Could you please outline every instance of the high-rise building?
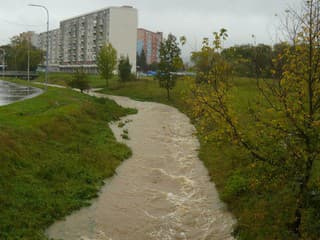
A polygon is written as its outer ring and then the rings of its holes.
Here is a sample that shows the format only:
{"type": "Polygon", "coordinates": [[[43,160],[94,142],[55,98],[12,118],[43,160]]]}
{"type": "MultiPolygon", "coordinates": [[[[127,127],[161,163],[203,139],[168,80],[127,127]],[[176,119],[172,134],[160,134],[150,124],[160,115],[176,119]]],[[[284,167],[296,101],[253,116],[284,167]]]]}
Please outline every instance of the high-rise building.
{"type": "Polygon", "coordinates": [[[150,64],[159,62],[159,52],[161,41],[162,43],[163,36],[162,32],[153,32],[139,27],[138,31],[137,50],[137,54],[140,55],[142,51],[143,50],[146,56],[146,60],[147,64],[150,64]]]}
{"type": "MultiPolygon", "coordinates": [[[[50,70],[58,70],[60,62],[60,43],[61,45],[60,36],[60,29],[56,29],[48,32],[49,36],[49,42],[48,40],[49,45],[48,52],[48,61],[50,68],[50,70]]],[[[36,46],[45,52],[46,52],[47,48],[47,32],[43,32],[38,35],[37,40],[37,44],[36,46]]],[[[43,64],[45,64],[46,60],[44,60],[43,64]]]]}
{"type": "MultiPolygon", "coordinates": [[[[97,66],[96,61],[100,48],[110,42],[116,50],[119,58],[122,56],[128,57],[133,71],[136,69],[137,28],[138,22],[136,9],[129,6],[123,6],[121,7],[110,7],[64,20],[60,22],[60,28],[49,31],[49,40],[48,61],[50,70],[72,71],[76,68],[82,67],[88,72],[97,72],[97,66]]],[[[31,35],[35,46],[46,52],[47,48],[47,32],[32,35],[32,33],[24,33],[25,37],[31,35]]]]}
{"type": "Polygon", "coordinates": [[[20,36],[16,36],[21,40],[24,40],[30,42],[33,46],[38,47],[38,34],[37,34],[33,31],[26,31],[28,32],[23,32],[18,35],[20,36]]]}
{"type": "Polygon", "coordinates": [[[121,7],[112,7],[89,13],[68,19],[60,22],[60,69],[67,71],[79,66],[83,67],[88,71],[96,71],[97,67],[96,62],[97,56],[101,47],[110,42],[116,50],[119,58],[122,56],[127,57],[128,55],[133,70],[135,71],[136,65],[136,61],[137,17],[137,10],[129,6],[123,6],[121,7]]]}

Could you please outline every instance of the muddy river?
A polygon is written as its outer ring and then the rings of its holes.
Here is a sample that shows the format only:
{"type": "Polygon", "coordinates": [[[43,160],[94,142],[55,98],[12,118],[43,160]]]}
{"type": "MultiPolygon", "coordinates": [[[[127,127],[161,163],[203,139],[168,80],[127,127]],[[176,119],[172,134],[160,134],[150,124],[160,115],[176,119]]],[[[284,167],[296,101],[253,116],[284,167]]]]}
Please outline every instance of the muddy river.
{"type": "MultiPolygon", "coordinates": [[[[63,221],[58,222],[47,230],[48,236],[55,239],[74,240],[166,240],[180,239],[185,240],[213,240],[234,239],[231,235],[235,221],[231,214],[227,212],[224,205],[220,200],[214,185],[209,179],[207,170],[198,158],[199,143],[194,134],[195,129],[186,116],[174,108],[160,104],[134,101],[124,97],[110,97],[123,106],[138,109],[138,114],[125,117],[120,121],[127,124],[120,129],[118,122],[110,125],[117,139],[127,144],[133,150],[133,156],[122,164],[117,170],[117,174],[105,184],[98,199],[94,200],[91,206],[74,213],[63,221]],[[128,131],[129,140],[124,140],[120,135],[128,131]]],[[[103,95],[95,94],[102,97],[103,95]]]]}

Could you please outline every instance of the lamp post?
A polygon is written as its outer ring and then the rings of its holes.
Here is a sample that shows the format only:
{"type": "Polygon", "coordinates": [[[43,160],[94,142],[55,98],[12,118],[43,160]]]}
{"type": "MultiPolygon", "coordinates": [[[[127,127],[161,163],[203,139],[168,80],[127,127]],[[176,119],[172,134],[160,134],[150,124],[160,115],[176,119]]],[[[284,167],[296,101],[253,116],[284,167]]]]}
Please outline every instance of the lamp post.
{"type": "Polygon", "coordinates": [[[27,62],[27,79],[29,83],[30,81],[30,42],[31,40],[29,35],[28,42],[28,52],[27,56],[28,54],[27,59],[28,57],[27,62]]]}
{"type": "Polygon", "coordinates": [[[2,72],[2,76],[4,79],[5,65],[5,53],[6,55],[5,49],[0,48],[1,52],[2,50],[3,56],[3,63],[2,72]]]}
{"type": "Polygon", "coordinates": [[[47,8],[45,6],[36,4],[30,4],[27,6],[39,7],[45,9],[47,16],[47,36],[46,43],[47,41],[46,48],[46,66],[45,79],[46,89],[47,91],[48,79],[48,61],[49,45],[49,12],[47,8]]]}

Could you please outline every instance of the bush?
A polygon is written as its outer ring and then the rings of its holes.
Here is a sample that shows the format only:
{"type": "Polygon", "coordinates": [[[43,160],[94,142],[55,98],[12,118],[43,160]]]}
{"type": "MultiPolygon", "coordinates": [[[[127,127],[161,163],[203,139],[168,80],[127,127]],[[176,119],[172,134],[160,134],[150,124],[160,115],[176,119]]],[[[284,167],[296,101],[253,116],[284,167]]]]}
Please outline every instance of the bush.
{"type": "Polygon", "coordinates": [[[130,81],[132,78],[131,72],[132,66],[129,61],[129,60],[128,56],[127,58],[121,57],[119,61],[119,63],[118,68],[120,81],[124,82],[126,81],[130,81]]]}
{"type": "Polygon", "coordinates": [[[227,180],[225,187],[225,188],[222,195],[225,200],[227,200],[233,197],[238,196],[242,193],[246,192],[248,189],[249,182],[247,178],[239,171],[235,171],[227,180]]]}
{"type": "Polygon", "coordinates": [[[79,89],[82,93],[85,89],[86,90],[90,89],[89,82],[87,75],[84,71],[83,69],[77,69],[72,78],[72,79],[68,84],[70,87],[79,89]]]}

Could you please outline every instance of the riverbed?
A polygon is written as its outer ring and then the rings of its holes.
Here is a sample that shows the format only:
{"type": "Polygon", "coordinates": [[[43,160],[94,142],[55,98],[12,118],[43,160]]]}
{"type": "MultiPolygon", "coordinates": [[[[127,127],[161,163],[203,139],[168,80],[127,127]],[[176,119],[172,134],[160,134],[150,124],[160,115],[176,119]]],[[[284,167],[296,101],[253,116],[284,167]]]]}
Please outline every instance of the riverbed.
{"type": "MultiPolygon", "coordinates": [[[[233,239],[231,234],[235,221],[224,205],[220,200],[214,184],[210,180],[206,169],[198,157],[199,143],[195,135],[195,129],[188,118],[175,108],[161,104],[135,101],[125,97],[108,96],[122,106],[138,109],[138,114],[128,116],[111,125],[116,138],[130,147],[134,154],[118,168],[115,176],[106,182],[98,198],[92,202],[91,206],[76,212],[69,216],[64,220],[56,223],[47,230],[48,237],[56,239],[73,240],[173,240],[177,239],[188,240],[214,240],[233,239]],[[130,139],[123,139],[126,135],[130,139]]],[[[100,97],[106,97],[102,94],[90,93],[100,97]]]]}

